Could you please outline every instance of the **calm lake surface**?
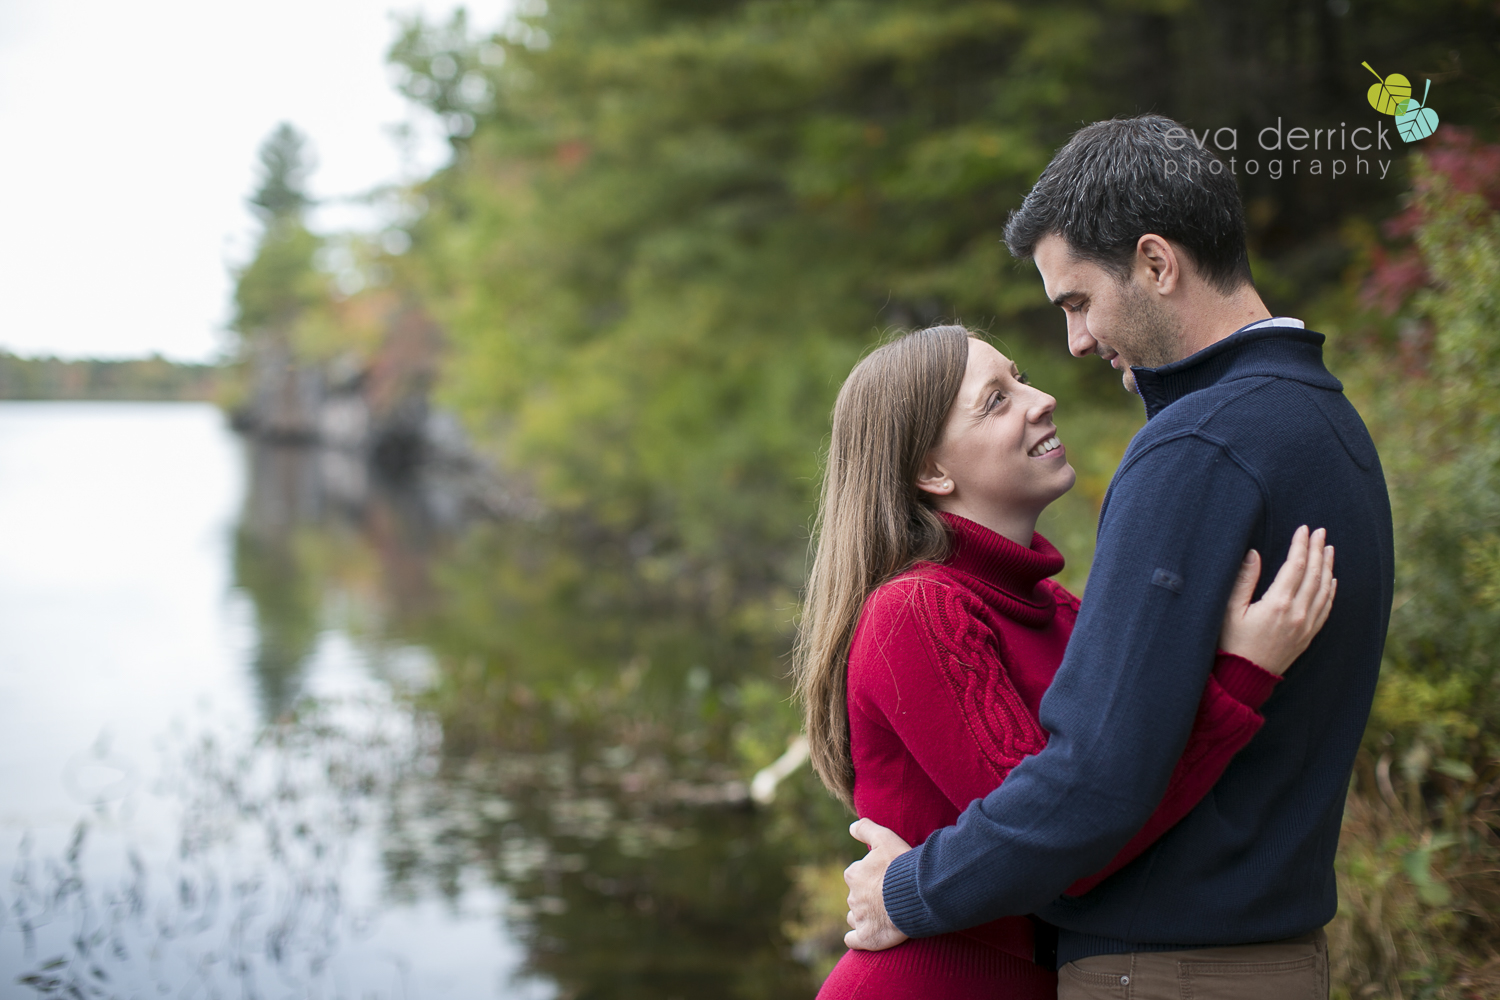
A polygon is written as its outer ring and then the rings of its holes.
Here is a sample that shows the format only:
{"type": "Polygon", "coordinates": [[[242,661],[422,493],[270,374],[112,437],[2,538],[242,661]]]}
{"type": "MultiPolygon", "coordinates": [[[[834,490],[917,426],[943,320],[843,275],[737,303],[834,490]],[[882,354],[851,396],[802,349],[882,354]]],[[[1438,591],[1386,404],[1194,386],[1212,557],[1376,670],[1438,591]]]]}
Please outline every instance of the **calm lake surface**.
{"type": "Polygon", "coordinates": [[[518,521],[469,524],[441,483],[385,483],[347,456],[249,445],[231,433],[217,409],[197,404],[0,403],[0,996],[413,997],[807,997],[817,987],[783,936],[792,868],[816,851],[830,815],[799,777],[772,811],[745,806],[744,781],[794,726],[775,684],[775,650],[714,625],[704,601],[673,598],[677,569],[641,538],[623,545],[582,532],[518,521]]]}

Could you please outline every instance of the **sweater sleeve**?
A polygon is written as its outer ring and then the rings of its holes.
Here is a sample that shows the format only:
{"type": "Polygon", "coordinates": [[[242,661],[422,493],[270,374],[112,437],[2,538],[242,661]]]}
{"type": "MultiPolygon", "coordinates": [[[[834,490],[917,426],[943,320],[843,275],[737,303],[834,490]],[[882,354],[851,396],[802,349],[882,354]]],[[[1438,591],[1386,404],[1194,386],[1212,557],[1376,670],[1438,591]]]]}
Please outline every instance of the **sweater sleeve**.
{"type": "Polygon", "coordinates": [[[1182,433],[1126,458],[1103,508],[1088,595],[1060,669],[1041,704],[1041,724],[1050,735],[1046,747],[1014,767],[1004,783],[964,811],[956,825],[935,831],[921,846],[894,859],[884,878],[884,898],[890,918],[909,937],[929,936],[983,923],[1003,915],[1040,911],[1079,879],[1105,867],[1141,830],[1161,803],[1189,740],[1210,673],[1224,605],[1249,541],[1258,536],[1264,514],[1264,493],[1257,477],[1212,440],[1182,433]]]}
{"type": "Polygon", "coordinates": [[[1024,757],[1042,750],[1047,736],[1014,687],[1003,664],[998,641],[946,584],[929,578],[901,581],[878,592],[868,606],[849,658],[850,707],[892,732],[944,797],[958,810],[995,789],[1024,757]]]}
{"type": "Polygon", "coordinates": [[[1207,683],[1188,743],[1173,772],[1165,797],[1142,829],[1101,870],[1074,883],[1065,893],[1073,897],[1086,893],[1139,856],[1164,833],[1190,812],[1219,779],[1231,758],[1248,744],[1265,720],[1257,711],[1281,679],[1243,657],[1220,650],[1216,655],[1214,670],[1207,683]]]}
{"type": "MultiPolygon", "coordinates": [[[[850,659],[852,706],[894,733],[945,797],[959,810],[994,789],[1025,756],[1040,751],[1047,737],[1012,685],[999,644],[946,585],[933,581],[905,581],[876,596],[867,612],[869,618],[850,659]]],[[[1257,711],[1279,679],[1246,659],[1220,651],[1201,701],[1190,737],[1161,804],[1142,829],[1104,869],[1070,887],[1069,894],[1080,895],[1134,859],[1192,809],[1214,784],[1232,757],[1249,742],[1264,721],[1257,711]]],[[[1058,588],[1057,596],[1077,612],[1077,599],[1058,588]]]]}

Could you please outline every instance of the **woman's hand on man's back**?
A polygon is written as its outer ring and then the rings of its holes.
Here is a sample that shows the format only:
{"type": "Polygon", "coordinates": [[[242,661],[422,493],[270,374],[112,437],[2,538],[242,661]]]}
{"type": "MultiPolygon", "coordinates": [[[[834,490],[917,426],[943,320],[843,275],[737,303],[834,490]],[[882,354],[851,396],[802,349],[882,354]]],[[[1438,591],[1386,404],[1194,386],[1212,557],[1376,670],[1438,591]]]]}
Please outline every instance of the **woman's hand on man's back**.
{"type": "Polygon", "coordinates": [[[1241,567],[1226,610],[1218,648],[1249,660],[1271,673],[1281,675],[1308,646],[1328,618],[1338,583],[1333,577],[1334,547],[1326,544],[1326,530],[1310,531],[1305,525],[1295,532],[1286,560],[1272,584],[1260,601],[1250,602],[1262,568],[1259,553],[1251,549],[1241,567]]]}

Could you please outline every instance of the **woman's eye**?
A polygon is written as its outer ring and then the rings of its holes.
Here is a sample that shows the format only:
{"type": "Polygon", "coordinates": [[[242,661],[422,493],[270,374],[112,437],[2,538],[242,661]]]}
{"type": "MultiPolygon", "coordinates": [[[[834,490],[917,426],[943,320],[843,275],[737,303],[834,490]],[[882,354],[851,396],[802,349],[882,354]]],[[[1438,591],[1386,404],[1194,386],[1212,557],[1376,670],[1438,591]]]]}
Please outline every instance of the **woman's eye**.
{"type": "Polygon", "coordinates": [[[1029,380],[1028,372],[1023,371],[1016,377],[1016,381],[1023,385],[1029,385],[1031,384],[1029,380]]]}

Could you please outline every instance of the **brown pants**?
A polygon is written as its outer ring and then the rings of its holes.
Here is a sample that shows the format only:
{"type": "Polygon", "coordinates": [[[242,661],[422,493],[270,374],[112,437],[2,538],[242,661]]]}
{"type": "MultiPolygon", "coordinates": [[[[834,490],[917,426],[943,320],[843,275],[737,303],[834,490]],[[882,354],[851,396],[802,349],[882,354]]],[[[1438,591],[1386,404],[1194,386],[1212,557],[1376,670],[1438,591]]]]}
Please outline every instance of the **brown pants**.
{"type": "Polygon", "coordinates": [[[1059,972],[1058,1000],[1327,1000],[1329,989],[1327,942],[1322,929],[1299,937],[1271,943],[1165,952],[1146,952],[1095,956],[1066,964],[1059,972]]]}

